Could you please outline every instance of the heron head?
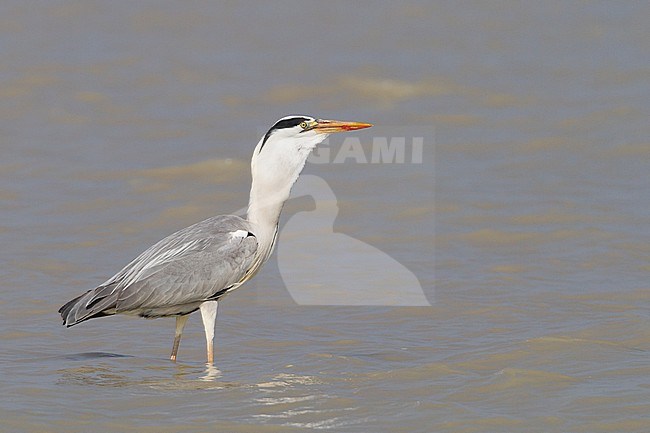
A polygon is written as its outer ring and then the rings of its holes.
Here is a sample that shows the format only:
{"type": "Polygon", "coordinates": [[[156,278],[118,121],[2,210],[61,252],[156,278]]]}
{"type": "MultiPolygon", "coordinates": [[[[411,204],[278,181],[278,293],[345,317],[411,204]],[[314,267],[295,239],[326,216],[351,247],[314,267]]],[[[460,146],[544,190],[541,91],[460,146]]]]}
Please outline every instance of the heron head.
{"type": "Polygon", "coordinates": [[[291,188],[300,174],[311,151],[332,133],[357,130],[373,126],[367,123],[335,121],[319,119],[304,115],[291,115],[278,120],[260,140],[254,151],[251,162],[252,183],[248,214],[248,218],[255,221],[276,220],[283,203],[289,198],[291,188]]]}
{"type": "Polygon", "coordinates": [[[295,154],[306,158],[311,151],[332,133],[356,130],[369,127],[373,125],[365,123],[317,119],[306,115],[291,115],[278,120],[268,131],[260,141],[255,151],[255,156],[262,157],[262,154],[288,155],[295,154]]]}

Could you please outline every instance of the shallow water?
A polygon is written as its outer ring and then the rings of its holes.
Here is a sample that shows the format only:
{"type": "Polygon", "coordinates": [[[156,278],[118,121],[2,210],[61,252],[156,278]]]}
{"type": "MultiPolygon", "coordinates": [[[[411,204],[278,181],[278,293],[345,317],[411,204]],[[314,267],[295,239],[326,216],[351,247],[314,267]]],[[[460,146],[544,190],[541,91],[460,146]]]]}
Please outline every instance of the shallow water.
{"type": "Polygon", "coordinates": [[[648,7],[645,3],[485,2],[437,4],[378,2],[352,7],[345,3],[236,5],[211,3],[58,1],[45,4],[14,2],[1,5],[0,111],[2,122],[0,174],[2,287],[0,291],[0,432],[187,431],[280,432],[296,430],[446,432],[650,432],[650,264],[650,190],[648,7]],[[267,125],[289,112],[370,122],[376,127],[356,134],[364,155],[341,154],[342,138],[331,139],[329,163],[308,162],[305,171],[315,183],[285,207],[278,251],[255,280],[223,300],[217,320],[217,366],[205,367],[203,329],[197,317],[189,319],[176,365],[168,361],[174,321],[116,317],[90,321],[70,329],[62,328],[56,310],[67,300],[105,280],[146,247],[175,230],[209,216],[241,210],[247,203],[250,152],[267,125]],[[413,162],[409,146],[404,163],[372,163],[373,138],[423,137],[422,161],[413,162]],[[380,299],[377,306],[356,306],[340,301],[345,295],[361,304],[380,299]],[[394,306],[407,297],[416,305],[423,296],[428,306],[394,306]],[[319,244],[310,249],[303,233],[319,244]]]}

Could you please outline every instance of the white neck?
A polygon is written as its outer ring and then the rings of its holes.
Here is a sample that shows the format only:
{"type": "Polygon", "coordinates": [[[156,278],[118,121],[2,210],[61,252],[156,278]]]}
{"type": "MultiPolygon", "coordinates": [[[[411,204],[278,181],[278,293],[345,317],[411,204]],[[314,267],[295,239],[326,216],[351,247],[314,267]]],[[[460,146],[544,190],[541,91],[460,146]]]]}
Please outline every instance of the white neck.
{"type": "Polygon", "coordinates": [[[263,149],[264,155],[259,155],[259,144],[255,151],[251,167],[252,181],[247,216],[248,221],[253,225],[259,244],[259,254],[268,257],[272,251],[282,209],[290,194],[291,188],[297,179],[304,166],[311,149],[306,149],[295,152],[282,153],[278,152],[271,153],[271,149],[263,149]]]}
{"type": "Polygon", "coordinates": [[[278,185],[274,188],[259,180],[259,178],[253,177],[247,216],[248,221],[254,226],[258,240],[263,250],[271,246],[279,221],[280,214],[284,204],[288,199],[290,194],[291,184],[278,185]]]}
{"type": "Polygon", "coordinates": [[[278,228],[280,214],[285,203],[289,198],[292,187],[300,174],[311,151],[326,138],[327,134],[310,132],[300,135],[291,130],[280,130],[265,139],[261,139],[255,149],[251,161],[251,168],[252,182],[247,218],[252,225],[258,241],[257,259],[262,262],[269,257],[273,249],[278,228]]]}

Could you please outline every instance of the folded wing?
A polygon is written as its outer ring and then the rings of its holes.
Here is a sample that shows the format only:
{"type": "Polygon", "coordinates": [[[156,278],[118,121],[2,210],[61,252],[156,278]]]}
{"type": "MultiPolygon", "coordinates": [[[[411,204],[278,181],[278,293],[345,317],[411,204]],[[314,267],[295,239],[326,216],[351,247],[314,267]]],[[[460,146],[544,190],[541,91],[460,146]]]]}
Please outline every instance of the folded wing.
{"type": "Polygon", "coordinates": [[[181,230],[167,237],[146,250],[114,276],[98,287],[69,302],[59,310],[67,327],[91,318],[120,313],[130,313],[148,317],[157,317],[182,314],[186,314],[197,309],[201,302],[218,298],[241,283],[254,262],[258,245],[249,223],[243,219],[235,216],[216,216],[181,230]]]}

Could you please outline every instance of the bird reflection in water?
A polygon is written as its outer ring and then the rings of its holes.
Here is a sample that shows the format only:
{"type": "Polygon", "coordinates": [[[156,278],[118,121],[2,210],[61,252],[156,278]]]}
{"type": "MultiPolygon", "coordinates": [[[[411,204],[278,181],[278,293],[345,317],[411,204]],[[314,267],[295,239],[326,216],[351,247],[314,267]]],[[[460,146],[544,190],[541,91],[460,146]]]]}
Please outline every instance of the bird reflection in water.
{"type": "Polygon", "coordinates": [[[210,363],[206,363],[205,368],[204,375],[199,378],[201,381],[210,382],[214,381],[217,379],[222,377],[222,373],[214,364],[210,363]]]}

